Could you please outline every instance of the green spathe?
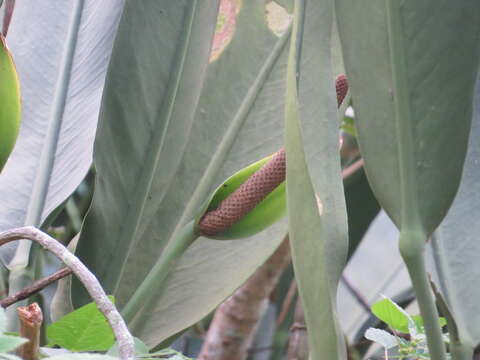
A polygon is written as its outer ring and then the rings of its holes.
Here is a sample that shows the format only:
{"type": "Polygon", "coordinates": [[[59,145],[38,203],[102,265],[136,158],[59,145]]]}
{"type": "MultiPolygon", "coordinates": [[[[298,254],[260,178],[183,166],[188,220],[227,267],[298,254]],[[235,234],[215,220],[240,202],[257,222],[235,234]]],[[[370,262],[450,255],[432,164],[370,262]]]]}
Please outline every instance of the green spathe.
{"type": "Polygon", "coordinates": [[[0,100],[1,104],[0,109],[0,171],[2,170],[15,144],[19,130],[21,109],[20,96],[20,90],[18,77],[12,57],[6,45],[5,38],[0,34],[0,78],[2,79],[0,83],[0,100]]]}
{"type": "MultiPolygon", "coordinates": [[[[256,207],[228,229],[228,230],[213,236],[208,236],[209,238],[227,240],[237,239],[252,236],[261,231],[267,228],[286,215],[285,189],[285,182],[283,182],[261,201],[256,207]]],[[[218,207],[219,204],[237,189],[252,175],[270,160],[274,155],[270,155],[248,166],[231,176],[218,187],[213,193],[207,202],[200,216],[197,217],[195,222],[197,225],[205,213],[218,207]]]]}

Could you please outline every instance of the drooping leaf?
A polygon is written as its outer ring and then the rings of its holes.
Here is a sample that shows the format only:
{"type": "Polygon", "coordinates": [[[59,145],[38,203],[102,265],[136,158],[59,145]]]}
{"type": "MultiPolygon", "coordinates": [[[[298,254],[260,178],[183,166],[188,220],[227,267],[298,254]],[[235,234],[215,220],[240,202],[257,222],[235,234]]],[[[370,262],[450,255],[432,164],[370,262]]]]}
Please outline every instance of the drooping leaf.
{"type": "Polygon", "coordinates": [[[398,34],[404,46],[405,70],[402,88],[395,88],[392,76],[393,71],[390,58],[385,0],[375,0],[364,3],[350,0],[339,0],[337,4],[336,11],[346,68],[354,102],[358,139],[368,177],[374,192],[382,206],[399,227],[401,220],[403,198],[410,197],[416,209],[410,209],[409,214],[416,217],[427,234],[431,233],[444,217],[455,195],[460,180],[470,126],[473,87],[478,64],[479,46],[478,36],[480,20],[479,2],[473,0],[451,1],[419,1],[409,0],[401,2],[400,10],[402,33],[398,34]],[[395,119],[394,100],[404,95],[401,100],[408,103],[408,118],[395,119]],[[400,184],[407,184],[406,179],[413,185],[406,191],[400,184]]]}
{"type": "Polygon", "coordinates": [[[434,234],[431,245],[433,279],[437,285],[455,319],[457,325],[460,341],[466,346],[476,347],[480,342],[480,316],[477,299],[480,295],[480,268],[478,260],[478,254],[480,250],[480,244],[477,237],[480,226],[477,220],[480,213],[479,183],[480,171],[479,161],[480,157],[480,85],[477,80],[473,123],[463,175],[459,191],[447,216],[434,234]]]}
{"type": "Polygon", "coordinates": [[[0,34],[0,75],[2,79],[0,90],[0,102],[1,106],[0,117],[0,132],[1,136],[0,140],[0,173],[15,144],[20,124],[20,91],[18,78],[12,57],[7,47],[4,37],[0,34]]]}
{"type": "MultiPolygon", "coordinates": [[[[110,326],[103,314],[99,311],[95,303],[90,303],[66,315],[57,321],[51,324],[47,328],[47,336],[50,346],[58,345],[71,351],[106,351],[115,343],[114,335],[110,326]]],[[[113,297],[109,296],[110,300],[114,301],[113,297]]]]}
{"type": "MultiPolygon", "coordinates": [[[[110,70],[112,85],[106,90],[103,114],[96,147],[97,186],[93,205],[84,227],[78,252],[109,290],[118,286],[115,294],[119,304],[125,304],[158,257],[164,247],[184,225],[195,217],[211,192],[228,177],[245,166],[278,150],[282,143],[282,127],[284,76],[288,34],[278,37],[268,28],[264,15],[264,2],[226,1],[235,7],[230,10],[229,27],[232,37],[222,51],[211,59],[198,107],[193,99],[202,86],[201,75],[208,57],[208,30],[204,27],[214,23],[210,15],[197,15],[196,30],[185,60],[184,73],[177,80],[188,89],[181,94],[192,98],[186,107],[177,96],[173,105],[183,112],[173,116],[169,128],[163,128],[165,117],[157,116],[156,105],[160,106],[168,80],[167,76],[148,81],[161,70],[168,74],[183,27],[182,14],[189,1],[164,1],[153,9],[135,9],[139,2],[131,1],[117,39],[123,46],[116,46],[110,70]],[[132,76],[126,77],[114,74],[123,74],[130,65],[127,57],[131,55],[138,59],[147,59],[151,67],[135,73],[144,75],[132,82],[132,76]],[[154,127],[159,134],[164,129],[165,142],[153,164],[146,161],[155,137],[150,138],[154,127]],[[134,95],[140,89],[149,89],[149,107],[136,103],[142,99],[134,95]],[[156,20],[158,16],[168,16],[173,25],[166,31],[161,31],[163,23],[156,20]],[[128,106],[107,101],[109,94],[128,99],[128,106]],[[143,20],[146,13],[151,14],[152,22],[143,20]],[[172,10],[160,15],[157,8],[172,10]],[[152,175],[150,184],[142,172],[152,175]],[[130,33],[138,34],[129,44],[130,33]],[[152,38],[162,38],[151,46],[152,38]],[[122,270],[111,273],[111,266],[122,270]],[[135,16],[142,20],[128,22],[135,16]],[[112,259],[108,265],[104,258],[112,259]]],[[[239,241],[214,241],[201,238],[186,252],[149,311],[137,317],[131,327],[135,335],[151,346],[155,345],[205,316],[247,279],[257,267],[267,259],[283,239],[286,229],[285,223],[280,223],[257,236],[239,241]]],[[[85,301],[76,284],[74,301],[85,301]]],[[[205,12],[205,1],[200,1],[197,6],[205,12]]]]}
{"type": "Polygon", "coordinates": [[[343,337],[340,333],[336,317],[335,305],[338,282],[347,254],[347,232],[346,213],[340,171],[340,161],[338,151],[338,127],[335,107],[332,69],[329,55],[333,14],[333,1],[296,1],[294,26],[288,66],[285,117],[285,144],[287,156],[287,204],[289,215],[289,231],[295,275],[303,305],[308,329],[310,358],[319,360],[326,354],[332,359],[342,359],[346,357],[343,337]],[[304,17],[300,14],[303,7],[308,8],[304,17]],[[296,77],[298,71],[300,76],[298,85],[296,77]],[[296,68],[300,55],[302,60],[296,68]],[[303,52],[299,53],[300,43],[303,52]],[[317,142],[311,142],[313,136],[317,142]],[[299,89],[297,96],[297,84],[299,89]]]}

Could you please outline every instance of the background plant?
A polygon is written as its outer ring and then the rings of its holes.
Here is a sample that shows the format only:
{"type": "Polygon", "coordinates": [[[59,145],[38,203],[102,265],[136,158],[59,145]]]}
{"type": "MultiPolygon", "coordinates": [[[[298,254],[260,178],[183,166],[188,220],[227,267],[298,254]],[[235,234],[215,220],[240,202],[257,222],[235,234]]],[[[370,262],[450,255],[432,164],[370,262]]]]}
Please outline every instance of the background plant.
{"type": "MultiPolygon", "coordinates": [[[[352,317],[354,305],[341,307],[346,295],[336,299],[339,282],[341,294],[348,293],[356,308],[368,313],[369,303],[343,271],[346,258],[353,267],[366,242],[361,240],[381,205],[400,228],[401,250],[417,293],[432,357],[442,359],[445,351],[426,271],[426,265],[438,287],[435,297],[447,319],[452,357],[471,360],[477,339],[475,231],[465,230],[475,225],[476,144],[475,135],[478,114],[471,112],[478,64],[479,4],[468,0],[456,2],[372,1],[365,4],[344,0],[255,2],[235,0],[135,1],[78,1],[57,5],[44,0],[33,3],[6,1],[4,27],[17,67],[22,90],[23,118],[18,143],[0,176],[0,230],[33,224],[67,243],[80,231],[70,247],[94,273],[125,315],[143,353],[168,347],[185,329],[191,328],[176,345],[194,342],[209,324],[210,313],[252,275],[259,280],[270,270],[262,265],[289,234],[296,286],[292,284],[292,267],[278,281],[266,279],[276,295],[265,293],[256,310],[244,308],[244,314],[257,313],[245,337],[239,358],[269,356],[281,358],[292,322],[289,356],[306,354],[306,326],[310,340],[310,354],[313,359],[359,357],[369,349],[358,337],[373,319],[358,320],[359,328],[349,333],[347,347],[340,326],[343,317],[352,317]],[[202,213],[210,196],[231,175],[284,146],[287,154],[286,200],[289,216],[266,230],[243,239],[222,241],[200,237],[192,245],[176,248],[177,240],[194,229],[184,227],[202,213]],[[337,113],[333,80],[345,71],[351,85],[352,105],[343,118],[350,96],[337,113]],[[297,285],[301,300],[294,300],[297,285]]],[[[27,241],[1,250],[4,267],[2,288],[12,295],[59,266],[37,246],[27,241]]],[[[66,278],[60,282],[52,302],[52,290],[43,293],[45,317],[49,323],[91,301],[79,282],[66,278]]],[[[406,305],[412,301],[411,292],[403,292],[391,288],[396,302],[406,305]]],[[[7,311],[10,329],[16,329],[15,304],[7,311]]],[[[211,340],[205,341],[200,357],[205,356],[211,340]]],[[[250,295],[245,284],[236,293],[250,295]]],[[[367,249],[373,254],[383,239],[367,249]]],[[[385,291],[375,288],[374,298],[385,291]]],[[[252,214],[253,223],[262,219],[252,214]]],[[[392,277],[382,281],[393,285],[392,277]]]]}

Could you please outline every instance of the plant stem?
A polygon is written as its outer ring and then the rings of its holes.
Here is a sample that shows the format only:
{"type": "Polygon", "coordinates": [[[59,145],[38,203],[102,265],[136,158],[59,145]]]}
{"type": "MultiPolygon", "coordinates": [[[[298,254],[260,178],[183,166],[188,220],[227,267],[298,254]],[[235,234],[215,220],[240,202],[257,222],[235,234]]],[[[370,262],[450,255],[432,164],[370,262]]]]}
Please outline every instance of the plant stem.
{"type": "Polygon", "coordinates": [[[15,294],[7,297],[0,300],[0,307],[6,308],[11,305],[19,301],[23,300],[40,291],[49,285],[73,273],[70,268],[64,268],[47,277],[39,280],[15,294]]]}
{"type": "Polygon", "coordinates": [[[190,221],[166,247],[162,254],[143,281],[137,289],[123,309],[122,315],[126,322],[130,325],[134,317],[139,315],[148,303],[153,297],[158,297],[164,285],[166,278],[170,274],[176,263],[182,255],[187,249],[198,237],[194,230],[194,221],[190,221]]]}
{"type": "Polygon", "coordinates": [[[423,320],[431,359],[440,360],[446,360],[446,356],[445,347],[439,322],[439,315],[431,291],[425,267],[425,261],[423,255],[424,245],[426,241],[426,237],[424,233],[419,231],[402,231],[400,234],[400,251],[409,273],[423,320]]]}

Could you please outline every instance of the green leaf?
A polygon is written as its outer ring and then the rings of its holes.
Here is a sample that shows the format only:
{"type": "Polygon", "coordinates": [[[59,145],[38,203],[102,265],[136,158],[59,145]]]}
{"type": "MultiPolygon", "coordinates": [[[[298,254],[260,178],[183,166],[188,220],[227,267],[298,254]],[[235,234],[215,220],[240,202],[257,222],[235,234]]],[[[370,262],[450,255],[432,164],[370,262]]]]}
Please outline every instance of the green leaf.
{"type": "MultiPolygon", "coordinates": [[[[57,345],[72,351],[107,351],[114,343],[114,335],[109,324],[102,313],[98,309],[95,303],[92,302],[66,315],[54,323],[50,324],[47,328],[47,336],[50,346],[57,345]]],[[[109,296],[110,300],[114,301],[113,297],[109,296]]]]}
{"type": "Polygon", "coordinates": [[[464,346],[476,347],[480,342],[480,314],[477,301],[480,297],[480,289],[477,285],[480,278],[480,265],[478,261],[478,254],[480,250],[480,244],[478,237],[480,226],[478,219],[480,215],[480,170],[478,163],[480,156],[480,83],[477,82],[472,130],[460,188],[451,208],[445,219],[434,234],[431,244],[432,265],[431,269],[433,279],[446,302],[456,322],[460,339],[464,346]]]}
{"type": "Polygon", "coordinates": [[[385,298],[377,302],[371,306],[371,310],[375,316],[384,322],[393,329],[399,331],[403,333],[409,333],[409,324],[413,323],[414,321],[410,315],[409,315],[401,308],[390,299],[385,297],[385,298]]]}
{"type": "Polygon", "coordinates": [[[387,349],[390,349],[396,346],[398,346],[398,342],[397,338],[386,331],[384,330],[373,328],[369,328],[365,333],[365,337],[369,340],[374,341],[378,343],[382,346],[387,349]]]}
{"type": "MultiPolygon", "coordinates": [[[[97,171],[95,194],[90,212],[84,224],[77,252],[108,290],[113,290],[120,307],[125,304],[142,281],[165,247],[185,224],[193,220],[215,188],[240,169],[278,150],[282,145],[282,121],[287,34],[278,39],[265,24],[265,2],[243,1],[234,19],[233,36],[222,52],[210,62],[205,80],[202,75],[207,64],[209,43],[215,16],[211,1],[176,1],[162,0],[154,2],[129,1],[119,31],[111,65],[96,142],[95,164],[97,171]],[[185,59],[184,72],[175,77],[171,67],[181,49],[175,49],[184,30],[184,13],[196,2],[198,9],[190,43],[185,59]],[[179,80],[182,90],[175,99],[164,96],[169,81],[179,80]],[[173,101],[174,112],[168,124],[168,117],[157,109],[168,99],[173,101]],[[157,20],[167,15],[172,26],[157,20]],[[140,89],[146,89],[147,98],[137,96],[140,89]],[[159,145],[160,138],[151,134],[154,130],[166,140],[159,145]],[[133,70],[132,62],[144,60],[133,70]],[[202,92],[197,104],[195,100],[202,88],[202,92]],[[155,146],[158,151],[158,157],[153,155],[155,146]]],[[[129,328],[149,346],[154,346],[204,317],[245,281],[272,253],[282,240],[286,231],[286,222],[280,222],[256,236],[238,241],[197,240],[179,261],[163,290],[146,314],[139,314],[129,328]]],[[[77,282],[73,290],[73,298],[79,305],[88,299],[77,282]]]]}
{"type": "Polygon", "coordinates": [[[27,339],[21,337],[15,336],[4,335],[0,335],[0,352],[9,352],[14,350],[21,345],[28,341],[27,339]]]}
{"type": "Polygon", "coordinates": [[[343,337],[340,333],[335,315],[336,292],[341,271],[344,265],[347,249],[347,236],[346,215],[340,171],[340,162],[338,152],[338,128],[335,108],[332,70],[330,60],[330,43],[332,23],[333,1],[308,1],[304,22],[299,10],[306,4],[297,0],[294,21],[294,33],[292,37],[288,67],[285,118],[285,146],[287,154],[287,203],[289,215],[289,229],[295,275],[304,308],[310,344],[310,358],[319,359],[326,354],[332,359],[342,359],[346,357],[343,337]],[[297,67],[299,42],[302,42],[301,65],[297,67]],[[299,94],[297,98],[296,72],[300,72],[299,94]],[[322,213],[319,217],[319,209],[315,195],[318,195],[322,213]],[[312,136],[316,139],[315,143],[311,142],[312,136]]]}
{"type": "MultiPolygon", "coordinates": [[[[424,326],[423,322],[423,318],[419,315],[413,315],[412,318],[418,329],[424,326]]],[[[447,321],[444,317],[440,317],[439,319],[439,323],[440,327],[443,327],[447,325],[447,321]]]]}
{"type": "Polygon", "coordinates": [[[444,217],[456,193],[461,175],[471,121],[472,93],[477,70],[479,49],[478,30],[480,19],[480,3],[474,0],[448,1],[422,1],[408,0],[401,2],[402,39],[405,53],[405,75],[401,80],[405,82],[406,101],[409,105],[411,122],[407,118],[395,120],[394,101],[402,96],[393,83],[389,47],[385,1],[379,0],[360,2],[353,0],[338,0],[335,6],[347,73],[354,103],[358,138],[368,177],[373,190],[382,206],[399,227],[402,220],[402,210],[415,217],[428,235],[434,230],[444,217]],[[407,191],[401,187],[401,171],[415,184],[407,191]],[[404,143],[399,129],[410,126],[406,133],[411,137],[411,145],[404,143]],[[415,208],[407,211],[402,199],[408,196],[415,208]],[[402,156],[408,158],[408,168],[402,168],[402,156]],[[405,146],[403,156],[399,145],[405,146]]]}
{"type": "Polygon", "coordinates": [[[0,310],[0,352],[9,352],[15,349],[27,341],[27,339],[17,336],[6,334],[5,333],[7,326],[7,321],[5,311],[2,307],[0,310]]]}
{"type": "Polygon", "coordinates": [[[0,90],[0,99],[2,110],[0,114],[0,132],[1,136],[0,147],[0,173],[3,168],[15,144],[19,129],[20,123],[20,90],[18,77],[12,57],[8,49],[3,35],[0,35],[0,75],[2,79],[0,90]]]}
{"type": "MultiPolygon", "coordinates": [[[[423,318],[419,315],[411,316],[407,313],[389,298],[385,297],[385,298],[377,302],[370,307],[375,316],[387,324],[390,328],[403,333],[409,333],[410,324],[413,322],[419,331],[423,326],[423,318]]],[[[442,317],[439,318],[439,323],[441,327],[446,326],[446,319],[442,317]]]]}

